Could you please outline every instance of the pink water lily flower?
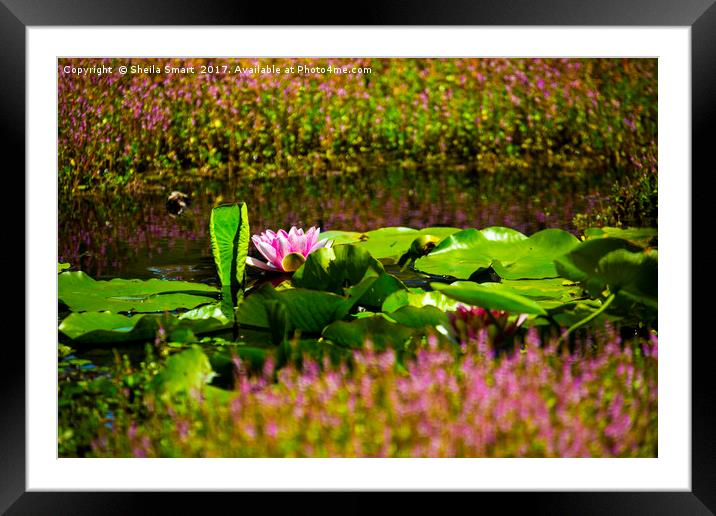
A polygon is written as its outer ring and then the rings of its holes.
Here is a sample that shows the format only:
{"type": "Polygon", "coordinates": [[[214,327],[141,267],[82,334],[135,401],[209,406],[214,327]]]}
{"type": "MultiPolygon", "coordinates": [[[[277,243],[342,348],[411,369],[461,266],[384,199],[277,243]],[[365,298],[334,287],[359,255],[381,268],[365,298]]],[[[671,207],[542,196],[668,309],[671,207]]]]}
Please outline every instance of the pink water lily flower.
{"type": "Polygon", "coordinates": [[[324,240],[319,240],[320,228],[312,227],[305,232],[293,225],[288,233],[282,229],[277,232],[268,230],[258,235],[252,236],[252,240],[256,248],[267,261],[266,263],[249,257],[246,260],[247,264],[269,271],[280,272],[294,272],[304,263],[309,254],[320,248],[332,246],[332,241],[324,240]]]}

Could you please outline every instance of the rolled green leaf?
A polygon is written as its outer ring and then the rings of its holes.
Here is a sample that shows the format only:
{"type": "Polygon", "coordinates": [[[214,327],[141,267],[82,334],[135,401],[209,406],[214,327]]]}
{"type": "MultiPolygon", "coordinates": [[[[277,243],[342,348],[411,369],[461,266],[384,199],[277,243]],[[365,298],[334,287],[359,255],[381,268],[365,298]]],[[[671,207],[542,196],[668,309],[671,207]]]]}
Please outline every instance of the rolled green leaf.
{"type": "Polygon", "coordinates": [[[250,231],[247,208],[245,203],[222,205],[214,208],[211,213],[210,224],[210,235],[213,255],[223,289],[240,285],[243,281],[246,261],[250,238],[250,231]]]}

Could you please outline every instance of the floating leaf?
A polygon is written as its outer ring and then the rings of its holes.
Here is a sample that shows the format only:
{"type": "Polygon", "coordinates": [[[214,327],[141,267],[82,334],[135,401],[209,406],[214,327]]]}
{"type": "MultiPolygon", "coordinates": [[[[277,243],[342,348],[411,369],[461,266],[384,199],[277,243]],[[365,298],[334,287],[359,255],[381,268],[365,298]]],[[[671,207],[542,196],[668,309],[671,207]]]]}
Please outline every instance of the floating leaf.
{"type": "Polygon", "coordinates": [[[646,247],[650,245],[658,235],[658,230],[655,228],[627,228],[625,229],[613,227],[604,227],[600,228],[590,228],[584,231],[586,239],[605,238],[611,237],[622,239],[641,247],[646,247]]]}
{"type": "Polygon", "coordinates": [[[350,289],[349,293],[360,290],[361,293],[357,303],[363,306],[374,307],[381,307],[386,298],[398,291],[406,291],[407,289],[403,283],[394,276],[385,272],[376,278],[367,278],[360,284],[350,289]]]}
{"type": "Polygon", "coordinates": [[[229,300],[224,299],[222,301],[198,307],[177,316],[181,326],[189,329],[195,334],[213,332],[233,327],[234,318],[234,314],[229,300]]]}
{"type": "Polygon", "coordinates": [[[94,343],[99,344],[153,339],[164,316],[157,314],[144,314],[131,317],[109,312],[86,312],[82,313],[72,313],[59,324],[59,331],[78,343],[94,343]]]}
{"type": "Polygon", "coordinates": [[[439,328],[442,332],[447,332],[450,325],[449,319],[445,312],[432,306],[417,307],[411,306],[404,306],[389,314],[390,318],[399,323],[412,328],[422,328],[429,326],[439,328]]]}
{"type": "Polygon", "coordinates": [[[431,291],[427,292],[421,289],[412,289],[408,291],[398,291],[387,297],[382,306],[382,311],[389,314],[404,306],[413,306],[419,308],[425,306],[433,306],[443,311],[448,311],[455,310],[461,303],[444,295],[441,291],[431,291]]]}
{"type": "Polygon", "coordinates": [[[552,299],[566,302],[571,300],[578,296],[581,290],[574,282],[560,278],[549,278],[547,279],[507,280],[492,286],[501,285],[498,288],[510,289],[517,294],[536,299],[552,299]]]}
{"type": "Polygon", "coordinates": [[[72,313],[61,322],[58,329],[62,333],[76,342],[86,344],[105,344],[149,340],[153,339],[160,325],[170,333],[184,328],[194,333],[207,333],[229,328],[233,325],[233,318],[227,315],[220,303],[214,303],[187,312],[178,316],[166,313],[162,314],[140,314],[132,316],[127,316],[110,312],[92,312],[72,313]]]}
{"type": "Polygon", "coordinates": [[[156,312],[172,310],[179,308],[193,308],[199,305],[213,302],[218,292],[216,288],[200,283],[154,279],[147,280],[127,279],[114,279],[107,281],[97,281],[81,271],[75,272],[64,272],[58,275],[58,299],[73,311],[99,311],[110,310],[114,312],[156,312]]]}
{"type": "Polygon", "coordinates": [[[432,283],[431,287],[442,292],[446,296],[467,304],[478,306],[492,310],[504,310],[516,313],[521,313],[541,315],[547,315],[546,310],[533,300],[505,289],[493,288],[471,282],[459,281],[448,285],[440,283],[432,283]]]}
{"type": "Polygon", "coordinates": [[[617,238],[598,238],[581,243],[569,252],[555,260],[555,266],[559,275],[573,281],[582,283],[590,294],[595,297],[599,296],[606,286],[606,281],[597,274],[597,268],[600,260],[609,253],[618,250],[625,250],[634,252],[641,251],[639,247],[625,240],[617,238]]]}
{"type": "Polygon", "coordinates": [[[509,228],[491,227],[482,230],[468,229],[447,237],[426,256],[417,260],[415,264],[415,269],[432,274],[468,279],[475,274],[492,267],[503,278],[511,279],[556,277],[557,273],[552,261],[578,244],[576,237],[564,231],[556,229],[543,230],[529,237],[509,228]]]}
{"type": "Polygon", "coordinates": [[[391,346],[400,348],[414,335],[415,330],[406,326],[389,321],[380,315],[373,317],[357,319],[350,322],[337,321],[326,327],[321,336],[337,345],[352,348],[362,348],[369,340],[377,350],[381,350],[391,346]]]}
{"type": "Polygon", "coordinates": [[[383,266],[365,250],[353,245],[342,245],[334,247],[319,249],[309,255],[306,261],[294,274],[292,281],[295,287],[332,292],[343,295],[345,287],[356,285],[366,278],[372,276],[377,277],[384,272],[383,266]]]}
{"type": "Polygon", "coordinates": [[[474,229],[468,229],[454,234],[447,237],[426,256],[418,259],[415,263],[415,268],[420,271],[432,274],[462,278],[467,278],[475,272],[490,267],[492,260],[490,242],[482,233],[474,229]]]}
{"type": "Polygon", "coordinates": [[[656,305],[658,294],[658,257],[656,251],[644,252],[631,252],[624,249],[620,249],[609,253],[600,259],[597,265],[596,277],[601,279],[611,291],[627,293],[631,298],[642,301],[650,305],[656,305]]]}
{"type": "Polygon", "coordinates": [[[334,246],[342,244],[351,244],[366,250],[374,257],[379,259],[386,258],[397,259],[409,250],[414,241],[421,236],[433,236],[441,239],[461,230],[457,228],[445,227],[431,227],[418,230],[404,227],[386,227],[362,233],[338,231],[329,231],[321,235],[320,239],[330,239],[334,241],[334,246]]]}
{"type": "Polygon", "coordinates": [[[259,290],[247,296],[238,306],[236,310],[236,318],[238,323],[242,325],[261,328],[270,328],[271,322],[268,310],[275,310],[270,302],[279,302],[284,306],[288,319],[290,329],[299,329],[306,332],[320,333],[326,325],[338,319],[342,319],[348,312],[355,300],[327,292],[299,288],[277,291],[268,284],[264,284],[259,290]]]}
{"type": "Polygon", "coordinates": [[[530,279],[551,278],[559,276],[553,261],[557,258],[568,252],[579,244],[579,240],[569,233],[558,229],[546,229],[535,234],[525,240],[520,241],[515,247],[514,254],[511,258],[496,258],[492,265],[496,273],[503,279],[530,279]]]}

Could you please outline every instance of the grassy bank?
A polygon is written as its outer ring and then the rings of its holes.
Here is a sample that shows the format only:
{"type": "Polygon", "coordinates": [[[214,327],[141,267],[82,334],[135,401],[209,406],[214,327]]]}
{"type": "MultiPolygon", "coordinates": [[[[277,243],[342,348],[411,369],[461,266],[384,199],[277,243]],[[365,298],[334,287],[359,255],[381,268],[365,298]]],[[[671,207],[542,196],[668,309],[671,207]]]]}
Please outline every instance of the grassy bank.
{"type": "Polygon", "coordinates": [[[657,141],[657,61],[642,59],[231,59],[222,61],[199,59],[64,59],[59,61],[58,134],[59,189],[66,192],[136,186],[177,176],[250,178],[346,172],[390,162],[410,167],[465,167],[486,172],[499,170],[524,174],[573,174],[634,171],[633,162],[657,141]],[[362,69],[364,73],[263,73],[255,67],[298,67],[342,66],[362,69]],[[228,64],[228,70],[254,68],[254,73],[199,73],[204,65],[228,64]],[[102,65],[113,68],[115,73],[77,75],[71,70],[102,65]],[[161,72],[116,74],[119,65],[151,67],[161,72]],[[165,66],[193,68],[197,73],[163,73],[165,66]]]}

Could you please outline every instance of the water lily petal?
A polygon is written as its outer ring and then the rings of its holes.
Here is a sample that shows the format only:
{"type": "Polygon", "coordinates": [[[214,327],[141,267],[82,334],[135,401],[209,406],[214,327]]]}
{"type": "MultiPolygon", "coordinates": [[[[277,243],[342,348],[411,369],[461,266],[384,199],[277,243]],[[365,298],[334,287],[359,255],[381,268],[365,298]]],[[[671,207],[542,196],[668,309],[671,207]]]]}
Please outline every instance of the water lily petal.
{"type": "Polygon", "coordinates": [[[316,227],[312,227],[306,232],[305,239],[303,249],[300,250],[306,257],[310,252],[310,250],[317,240],[316,235],[316,227]]]}
{"type": "Polygon", "coordinates": [[[288,237],[291,248],[291,252],[302,252],[303,250],[302,244],[303,236],[299,235],[294,225],[289,232],[288,237]]]}
{"type": "Polygon", "coordinates": [[[287,235],[285,236],[279,235],[277,239],[278,245],[278,249],[277,258],[279,259],[279,263],[285,256],[291,252],[291,246],[287,235]]]}
{"type": "Polygon", "coordinates": [[[315,251],[320,248],[326,247],[330,247],[331,246],[326,244],[331,241],[324,240],[320,240],[314,243],[314,244],[309,251],[309,254],[314,252],[315,251]]]}
{"type": "Polygon", "coordinates": [[[268,262],[275,262],[278,256],[278,254],[274,248],[268,244],[264,242],[259,242],[257,246],[256,246],[259,251],[268,262]]]}
{"type": "Polygon", "coordinates": [[[251,257],[246,257],[246,264],[258,268],[269,271],[276,271],[276,268],[272,264],[268,264],[255,259],[251,257]]]}

